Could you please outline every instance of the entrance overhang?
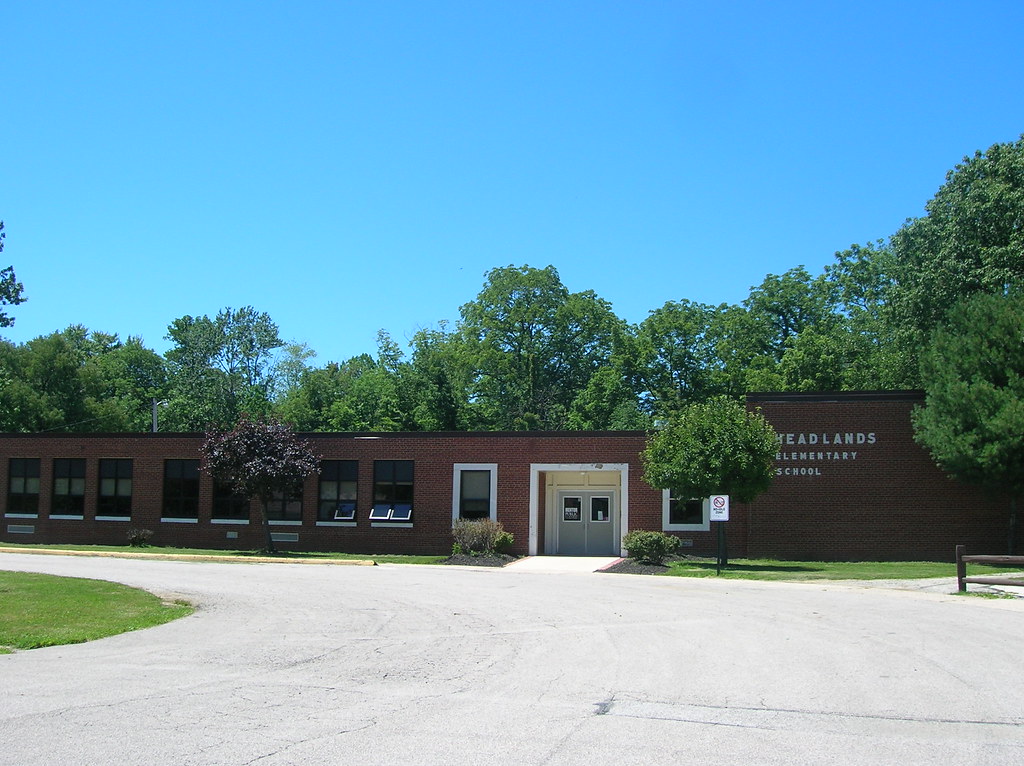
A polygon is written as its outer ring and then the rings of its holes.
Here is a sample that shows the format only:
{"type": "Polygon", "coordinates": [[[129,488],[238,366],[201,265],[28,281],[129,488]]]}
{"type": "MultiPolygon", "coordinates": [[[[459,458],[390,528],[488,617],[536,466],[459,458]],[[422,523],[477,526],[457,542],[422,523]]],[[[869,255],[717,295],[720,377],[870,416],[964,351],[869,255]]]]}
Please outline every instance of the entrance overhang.
{"type": "MultiPolygon", "coordinates": [[[[536,556],[539,552],[539,529],[544,517],[544,509],[542,505],[541,478],[544,473],[555,471],[606,472],[619,472],[620,531],[623,536],[628,530],[629,498],[628,463],[566,463],[564,464],[530,464],[529,519],[529,556],[536,556]]],[[[619,542],[620,556],[626,554],[619,542]]]]}

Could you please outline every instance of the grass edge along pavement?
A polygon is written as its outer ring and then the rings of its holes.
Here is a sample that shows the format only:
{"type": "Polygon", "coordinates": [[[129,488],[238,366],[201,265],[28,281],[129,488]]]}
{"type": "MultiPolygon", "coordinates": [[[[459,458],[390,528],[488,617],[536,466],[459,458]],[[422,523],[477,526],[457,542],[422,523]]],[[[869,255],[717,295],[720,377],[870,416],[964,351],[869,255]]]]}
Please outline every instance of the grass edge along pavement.
{"type": "Polygon", "coordinates": [[[145,590],[99,579],[68,577],[39,573],[0,571],[0,654],[9,654],[14,651],[86,642],[123,633],[157,626],[194,613],[194,606],[183,600],[166,601],[145,590]]]}
{"type": "Polygon", "coordinates": [[[199,549],[119,546],[56,545],[8,544],[0,545],[0,553],[23,553],[44,555],[81,556],[167,560],[205,561],[221,563],[286,563],[361,566],[374,566],[380,563],[421,564],[437,564],[446,560],[444,556],[383,555],[301,552],[279,552],[272,554],[254,551],[199,549]]]}
{"type": "MultiPolygon", "coordinates": [[[[908,562],[898,561],[876,562],[833,562],[760,559],[734,559],[716,576],[716,559],[691,556],[673,556],[663,565],[644,565],[626,557],[603,571],[611,573],[644,574],[683,577],[720,577],[733,579],[775,580],[797,582],[839,580],[923,579],[956,576],[955,562],[908,562]]],[[[451,556],[381,555],[349,554],[332,552],[279,552],[273,556],[253,551],[97,545],[20,544],[6,543],[0,546],[0,552],[74,556],[104,556],[143,559],[208,561],[226,563],[294,563],[369,566],[386,563],[437,565],[447,563],[502,565],[515,557],[501,557],[501,561],[474,562],[468,556],[454,563],[451,556]]],[[[992,574],[1016,571],[1012,569],[977,565],[977,571],[992,574]]]]}
{"type": "MultiPolygon", "coordinates": [[[[665,565],[643,565],[627,559],[603,571],[614,573],[627,573],[696,578],[713,577],[732,579],[801,582],[847,580],[912,580],[948,577],[956,579],[956,563],[923,561],[911,562],[826,562],[759,559],[730,559],[729,564],[716,574],[716,559],[693,557],[667,558],[665,565]]],[[[989,567],[984,572],[993,574],[1015,571],[1007,568],[989,567]]]]}

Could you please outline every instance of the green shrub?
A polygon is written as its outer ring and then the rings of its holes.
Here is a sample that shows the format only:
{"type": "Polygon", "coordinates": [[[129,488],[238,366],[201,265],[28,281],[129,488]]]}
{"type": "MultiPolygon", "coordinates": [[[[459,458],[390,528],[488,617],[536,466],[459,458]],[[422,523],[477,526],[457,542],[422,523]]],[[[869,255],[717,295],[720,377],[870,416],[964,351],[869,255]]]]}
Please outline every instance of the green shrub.
{"type": "Polygon", "coordinates": [[[154,534],[151,530],[139,528],[132,528],[127,533],[129,545],[133,547],[147,547],[150,539],[154,534]]]}
{"type": "Polygon", "coordinates": [[[663,532],[642,530],[633,530],[623,537],[623,544],[629,557],[641,563],[661,565],[667,557],[678,550],[680,542],[678,538],[663,532]]]}
{"type": "Polygon", "coordinates": [[[506,553],[511,547],[514,541],[513,534],[502,529],[498,533],[495,538],[494,545],[494,550],[500,553],[506,553]]]}
{"type": "Polygon", "coordinates": [[[472,520],[459,519],[454,523],[452,532],[454,540],[453,553],[457,550],[462,553],[473,555],[493,553],[506,549],[512,545],[513,539],[512,534],[505,531],[500,523],[488,519],[472,520]]]}

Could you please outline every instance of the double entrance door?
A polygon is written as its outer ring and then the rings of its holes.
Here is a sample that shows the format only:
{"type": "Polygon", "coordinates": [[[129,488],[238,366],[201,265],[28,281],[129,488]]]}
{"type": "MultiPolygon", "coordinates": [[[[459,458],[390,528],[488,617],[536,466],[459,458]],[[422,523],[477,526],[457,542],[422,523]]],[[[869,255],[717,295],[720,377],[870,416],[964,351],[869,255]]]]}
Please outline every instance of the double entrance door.
{"type": "Polygon", "coordinates": [[[593,556],[618,555],[620,547],[616,538],[617,516],[615,505],[615,493],[609,490],[593,491],[564,490],[557,493],[556,523],[557,535],[557,553],[564,555],[593,556]]]}

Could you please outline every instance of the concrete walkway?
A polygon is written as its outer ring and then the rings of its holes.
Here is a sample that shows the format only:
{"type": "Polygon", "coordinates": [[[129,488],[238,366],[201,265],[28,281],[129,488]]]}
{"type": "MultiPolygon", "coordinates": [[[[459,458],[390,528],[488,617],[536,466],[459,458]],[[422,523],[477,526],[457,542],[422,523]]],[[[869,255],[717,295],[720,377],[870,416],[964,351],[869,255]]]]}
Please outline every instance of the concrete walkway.
{"type": "Polygon", "coordinates": [[[505,566],[502,570],[513,572],[542,573],[569,574],[582,574],[591,573],[605,568],[621,560],[619,557],[580,557],[552,555],[523,557],[505,566]]]}

